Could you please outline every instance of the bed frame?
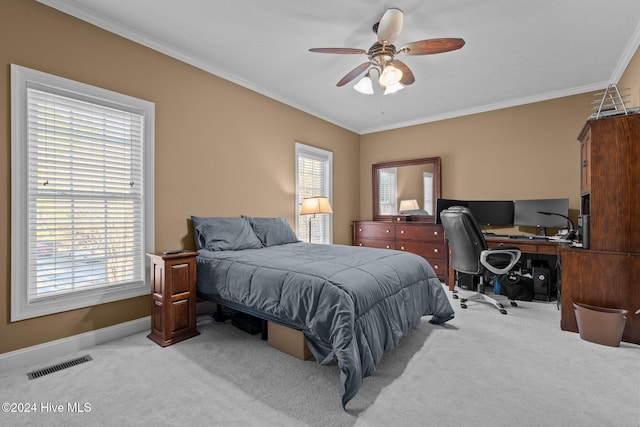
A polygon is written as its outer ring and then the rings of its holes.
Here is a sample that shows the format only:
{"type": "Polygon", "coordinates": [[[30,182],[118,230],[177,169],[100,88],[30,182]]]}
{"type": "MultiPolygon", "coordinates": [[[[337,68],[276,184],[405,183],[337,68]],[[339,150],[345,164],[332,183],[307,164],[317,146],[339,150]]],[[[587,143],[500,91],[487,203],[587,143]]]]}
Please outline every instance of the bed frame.
{"type": "Polygon", "coordinates": [[[212,315],[216,321],[222,322],[228,317],[224,315],[223,310],[226,307],[251,316],[261,319],[261,340],[268,340],[268,331],[267,322],[275,323],[285,327],[301,331],[300,326],[296,326],[286,322],[281,319],[267,313],[255,309],[237,302],[224,299],[218,294],[209,294],[197,292],[197,296],[205,300],[216,304],[216,313],[212,315]]]}

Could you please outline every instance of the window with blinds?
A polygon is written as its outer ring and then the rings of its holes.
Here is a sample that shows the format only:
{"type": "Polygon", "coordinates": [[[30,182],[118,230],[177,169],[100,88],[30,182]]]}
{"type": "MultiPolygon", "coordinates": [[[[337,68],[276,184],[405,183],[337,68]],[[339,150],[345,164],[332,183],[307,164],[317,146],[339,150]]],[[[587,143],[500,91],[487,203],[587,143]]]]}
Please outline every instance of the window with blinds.
{"type": "Polygon", "coordinates": [[[433,181],[434,181],[432,172],[423,172],[423,188],[425,189],[424,194],[424,199],[423,203],[424,209],[428,215],[434,215],[433,208],[435,206],[433,198],[433,191],[434,185],[433,181]]]}
{"type": "Polygon", "coordinates": [[[12,283],[20,300],[12,302],[12,318],[26,318],[128,297],[149,292],[145,277],[146,251],[150,240],[152,215],[147,208],[152,188],[148,186],[151,142],[148,134],[154,104],[23,68],[12,69],[12,99],[16,124],[13,178],[17,183],[12,192],[14,220],[24,222],[15,228],[16,235],[11,244],[17,258],[23,255],[23,266],[17,260],[15,273],[12,259],[12,283]]]}
{"type": "Polygon", "coordinates": [[[395,215],[398,213],[397,204],[397,168],[385,168],[378,171],[378,187],[379,215],[395,215]]]}
{"type": "Polygon", "coordinates": [[[320,196],[327,197],[332,205],[332,152],[305,145],[297,142],[295,146],[296,156],[296,233],[301,241],[309,241],[309,227],[311,227],[311,242],[328,244],[332,243],[332,219],[333,215],[319,214],[310,218],[311,215],[300,215],[300,210],[304,198],[320,196]]]}

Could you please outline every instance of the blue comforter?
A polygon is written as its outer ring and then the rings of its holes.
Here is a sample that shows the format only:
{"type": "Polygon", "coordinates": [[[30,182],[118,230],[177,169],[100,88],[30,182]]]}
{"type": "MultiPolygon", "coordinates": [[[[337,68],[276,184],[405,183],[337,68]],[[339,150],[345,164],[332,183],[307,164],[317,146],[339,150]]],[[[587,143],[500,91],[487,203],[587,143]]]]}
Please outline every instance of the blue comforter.
{"type": "Polygon", "coordinates": [[[232,251],[216,251],[200,250],[197,260],[197,292],[220,295],[224,299],[237,302],[275,317],[303,332],[308,346],[318,363],[325,364],[336,359],[341,371],[342,407],[353,398],[361,386],[364,377],[373,373],[384,352],[397,346],[400,338],[419,323],[422,316],[431,315],[430,323],[441,324],[453,318],[454,312],[439,280],[428,262],[418,255],[392,250],[333,245],[310,244],[301,242],[263,248],[232,251]]]}

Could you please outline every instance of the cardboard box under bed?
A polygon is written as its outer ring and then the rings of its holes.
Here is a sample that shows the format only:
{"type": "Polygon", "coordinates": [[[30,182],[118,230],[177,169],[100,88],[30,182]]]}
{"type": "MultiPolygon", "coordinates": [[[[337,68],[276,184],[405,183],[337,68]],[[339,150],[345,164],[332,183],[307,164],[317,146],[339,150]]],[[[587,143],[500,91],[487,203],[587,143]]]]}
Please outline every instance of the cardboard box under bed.
{"type": "Polygon", "coordinates": [[[302,360],[313,358],[311,353],[305,342],[304,335],[301,331],[289,328],[272,322],[268,322],[268,345],[302,360]]]}

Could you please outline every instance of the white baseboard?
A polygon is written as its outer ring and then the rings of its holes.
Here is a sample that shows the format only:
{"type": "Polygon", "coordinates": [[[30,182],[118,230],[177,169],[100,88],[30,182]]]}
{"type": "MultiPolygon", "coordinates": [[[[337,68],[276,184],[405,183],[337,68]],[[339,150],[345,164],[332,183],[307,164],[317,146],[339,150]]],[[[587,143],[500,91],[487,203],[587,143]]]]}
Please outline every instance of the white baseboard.
{"type": "Polygon", "coordinates": [[[26,348],[6,353],[0,354],[0,370],[16,369],[47,361],[81,350],[100,344],[141,332],[150,330],[150,316],[99,329],[26,348]]]}

